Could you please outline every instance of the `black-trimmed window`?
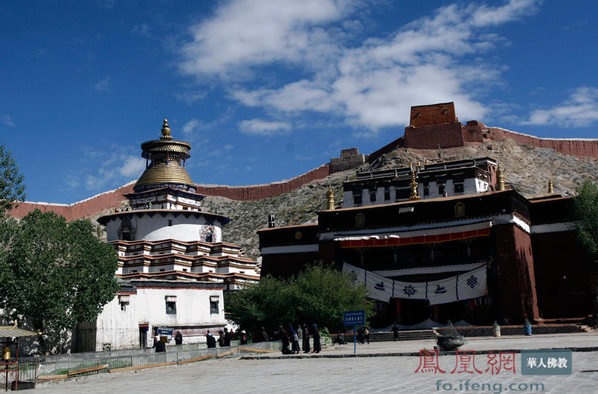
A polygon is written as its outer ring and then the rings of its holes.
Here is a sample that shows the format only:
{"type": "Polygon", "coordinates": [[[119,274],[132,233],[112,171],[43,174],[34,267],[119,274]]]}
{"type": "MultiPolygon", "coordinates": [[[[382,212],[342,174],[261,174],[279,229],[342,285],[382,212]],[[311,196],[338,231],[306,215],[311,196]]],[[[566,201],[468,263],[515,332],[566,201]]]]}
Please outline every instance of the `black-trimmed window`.
{"type": "Polygon", "coordinates": [[[362,203],[362,191],[359,189],[353,191],[353,199],[354,205],[361,205],[362,203]]]}
{"type": "Polygon", "coordinates": [[[166,303],[166,314],[176,314],[176,296],[167,296],[165,297],[166,303]]]}
{"type": "Polygon", "coordinates": [[[219,314],[219,297],[217,296],[210,296],[210,313],[213,314],[219,314]]]}
{"type": "Polygon", "coordinates": [[[384,199],[385,201],[389,201],[390,199],[390,188],[389,186],[385,186],[384,191],[384,199]]]}
{"type": "Polygon", "coordinates": [[[375,202],[376,200],[376,191],[377,193],[376,189],[370,189],[369,192],[370,198],[370,202],[375,202]]]}

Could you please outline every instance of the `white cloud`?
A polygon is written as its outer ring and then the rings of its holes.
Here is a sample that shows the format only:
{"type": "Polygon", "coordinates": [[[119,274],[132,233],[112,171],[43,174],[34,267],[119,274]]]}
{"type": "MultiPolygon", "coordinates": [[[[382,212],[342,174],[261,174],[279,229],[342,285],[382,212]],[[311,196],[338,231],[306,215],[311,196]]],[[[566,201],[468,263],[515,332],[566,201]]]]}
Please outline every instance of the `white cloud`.
{"type": "Polygon", "coordinates": [[[188,105],[190,105],[197,101],[202,99],[206,97],[206,93],[202,91],[203,92],[180,92],[174,93],[174,97],[178,100],[183,102],[188,105]]]}
{"type": "Polygon", "coordinates": [[[201,122],[197,119],[192,119],[187,122],[184,125],[182,130],[184,134],[188,135],[193,133],[198,130],[201,124],[201,122]]]}
{"type": "Polygon", "coordinates": [[[289,61],[302,63],[309,59],[316,60],[310,54],[315,50],[320,56],[320,48],[325,45],[328,37],[321,27],[326,23],[337,20],[351,9],[349,0],[237,0],[226,2],[217,9],[214,16],[190,28],[194,40],[183,47],[184,60],[180,66],[183,71],[190,74],[219,74],[223,76],[238,72],[241,66],[252,66],[279,61],[289,61]]]}
{"type": "Polygon", "coordinates": [[[112,86],[111,81],[111,77],[107,76],[98,82],[94,85],[94,90],[102,92],[107,92],[111,91],[112,86]]]}
{"type": "Polygon", "coordinates": [[[132,156],[128,156],[124,161],[122,167],[120,167],[119,172],[120,175],[131,178],[139,177],[145,169],[146,163],[145,159],[140,157],[132,156]]]}
{"type": "Polygon", "coordinates": [[[573,128],[580,127],[588,127],[593,123],[598,121],[598,88],[584,86],[576,89],[570,96],[570,97],[561,104],[549,109],[542,109],[534,110],[530,115],[528,120],[522,122],[522,124],[533,125],[538,125],[557,124],[563,127],[569,127],[573,128]]]}
{"type": "Polygon", "coordinates": [[[289,123],[285,122],[265,121],[260,119],[254,119],[250,120],[244,120],[239,123],[239,128],[242,133],[250,135],[269,136],[285,134],[291,129],[291,125],[289,123]]]}
{"type": "MultiPolygon", "coordinates": [[[[295,1],[235,0],[226,2],[210,17],[192,27],[193,39],[182,48],[181,70],[198,78],[215,77],[225,82],[235,77],[236,84],[230,88],[230,97],[248,106],[259,107],[274,115],[299,116],[301,111],[314,111],[336,116],[355,127],[375,132],[384,127],[403,126],[408,123],[408,108],[413,105],[454,101],[461,119],[483,119],[489,110],[478,101],[478,95],[499,82],[503,66],[493,60],[483,61],[483,54],[498,45],[504,44],[504,39],[490,30],[495,26],[519,19],[536,11],[539,0],[511,0],[494,7],[479,4],[459,5],[453,4],[440,8],[430,15],[414,21],[382,37],[359,39],[360,14],[352,11],[368,6],[366,2],[344,2],[331,0],[295,1]],[[292,72],[279,79],[267,67],[288,67],[292,72]],[[262,74],[252,72],[264,69],[262,74]]],[[[291,129],[266,120],[255,119],[239,123],[240,130],[246,133],[270,135],[291,129]]]]}
{"type": "Polygon", "coordinates": [[[144,158],[126,154],[122,148],[117,148],[117,152],[109,153],[84,149],[92,157],[102,157],[102,163],[101,167],[96,169],[94,173],[88,174],[84,177],[87,190],[94,191],[119,186],[130,180],[138,178],[145,169],[146,162],[144,158]]]}
{"type": "Polygon", "coordinates": [[[6,114],[2,115],[2,123],[7,126],[11,127],[15,127],[15,123],[13,122],[12,118],[9,114],[6,114]]]}

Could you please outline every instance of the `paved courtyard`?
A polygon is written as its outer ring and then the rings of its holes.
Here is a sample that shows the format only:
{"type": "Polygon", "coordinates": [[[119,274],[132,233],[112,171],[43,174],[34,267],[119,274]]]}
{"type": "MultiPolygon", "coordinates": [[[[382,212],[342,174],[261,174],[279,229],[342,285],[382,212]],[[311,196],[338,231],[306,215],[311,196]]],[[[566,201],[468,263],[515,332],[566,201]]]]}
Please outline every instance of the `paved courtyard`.
{"type": "MultiPolygon", "coordinates": [[[[563,334],[527,337],[471,338],[462,350],[488,350],[556,348],[585,348],[592,351],[577,351],[573,353],[572,374],[565,376],[540,376],[520,375],[520,354],[516,355],[516,373],[504,370],[497,375],[486,372],[476,375],[451,373],[456,363],[456,355],[439,356],[439,365],[446,373],[416,373],[420,360],[418,356],[384,356],[384,354],[400,354],[432,347],[432,341],[384,342],[358,346],[357,353],[368,357],[329,358],[328,356],[348,355],[354,353],[352,344],[324,350],[319,356],[299,359],[289,356],[250,360],[242,359],[226,359],[112,374],[104,374],[79,378],[75,380],[44,384],[36,389],[35,393],[133,393],[156,392],[166,393],[203,392],[264,393],[335,392],[352,393],[393,392],[425,393],[449,391],[456,392],[507,392],[596,393],[598,386],[598,339],[598,334],[563,334]]],[[[488,355],[477,355],[475,363],[482,370],[488,355]]]]}

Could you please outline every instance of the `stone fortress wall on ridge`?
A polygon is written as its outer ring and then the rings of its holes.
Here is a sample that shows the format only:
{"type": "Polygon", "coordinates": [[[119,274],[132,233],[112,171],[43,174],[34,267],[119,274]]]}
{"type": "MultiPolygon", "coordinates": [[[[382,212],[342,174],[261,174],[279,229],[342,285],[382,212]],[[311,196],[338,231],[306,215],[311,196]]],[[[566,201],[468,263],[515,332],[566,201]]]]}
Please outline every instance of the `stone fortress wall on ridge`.
{"type": "MultiPolygon", "coordinates": [[[[197,192],[209,196],[219,196],[240,201],[259,200],[292,191],[310,182],[324,178],[333,173],[358,167],[366,161],[371,162],[382,155],[398,148],[433,149],[463,146],[498,140],[511,139],[520,144],[525,144],[541,148],[550,148],[560,153],[583,158],[598,159],[598,139],[554,139],[540,138],[495,127],[487,127],[482,123],[474,120],[462,125],[456,117],[453,102],[412,107],[410,125],[405,128],[405,135],[393,141],[369,155],[360,154],[356,148],[344,149],[339,158],[332,158],[330,162],[289,180],[259,185],[237,186],[215,185],[197,185],[197,192]]],[[[43,212],[53,211],[71,220],[92,216],[105,210],[119,207],[125,199],[124,194],[133,192],[134,183],[132,182],[115,190],[109,191],[70,205],[32,202],[24,202],[10,212],[11,216],[21,218],[35,209],[39,209],[43,212]]]]}

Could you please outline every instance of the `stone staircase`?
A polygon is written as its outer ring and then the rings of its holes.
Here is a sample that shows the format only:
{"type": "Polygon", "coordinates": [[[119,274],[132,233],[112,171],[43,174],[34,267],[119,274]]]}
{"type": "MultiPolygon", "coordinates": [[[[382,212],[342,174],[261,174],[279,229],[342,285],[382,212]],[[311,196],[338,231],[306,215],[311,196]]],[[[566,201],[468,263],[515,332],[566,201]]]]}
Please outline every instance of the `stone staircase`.
{"type": "MultiPolygon", "coordinates": [[[[432,329],[424,329],[422,330],[403,330],[399,331],[399,341],[419,340],[436,339],[437,335],[436,330],[432,329]]],[[[370,334],[370,342],[393,341],[393,332],[392,331],[388,332],[379,332],[370,334]]]]}

